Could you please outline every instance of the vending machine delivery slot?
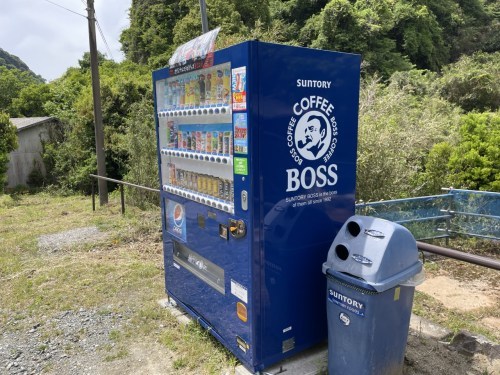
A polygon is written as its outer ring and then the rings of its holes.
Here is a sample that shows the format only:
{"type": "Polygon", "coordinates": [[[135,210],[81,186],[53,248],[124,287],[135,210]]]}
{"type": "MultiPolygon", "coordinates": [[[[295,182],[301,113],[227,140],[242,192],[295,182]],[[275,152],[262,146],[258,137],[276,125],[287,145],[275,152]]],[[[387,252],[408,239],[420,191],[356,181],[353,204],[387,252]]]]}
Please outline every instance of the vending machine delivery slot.
{"type": "Polygon", "coordinates": [[[261,371],[271,365],[325,340],[327,336],[326,306],[323,293],[325,280],[320,270],[335,235],[354,210],[360,56],[351,54],[249,41],[214,52],[213,59],[157,70],[153,74],[162,210],[166,293],[204,326],[252,371],[261,371]]]}

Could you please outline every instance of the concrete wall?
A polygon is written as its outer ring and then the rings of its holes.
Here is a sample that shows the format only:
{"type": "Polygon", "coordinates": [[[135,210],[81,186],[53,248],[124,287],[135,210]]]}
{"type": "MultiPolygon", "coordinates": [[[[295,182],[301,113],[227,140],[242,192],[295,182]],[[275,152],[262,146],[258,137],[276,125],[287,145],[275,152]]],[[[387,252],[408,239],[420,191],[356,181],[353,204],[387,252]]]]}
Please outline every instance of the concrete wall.
{"type": "Polygon", "coordinates": [[[24,129],[20,129],[17,134],[18,138],[18,148],[9,154],[9,161],[7,175],[7,188],[14,188],[19,185],[27,186],[28,177],[34,168],[39,168],[43,175],[46,175],[45,167],[41,156],[42,148],[41,140],[47,140],[49,137],[49,129],[56,125],[56,121],[48,122],[35,126],[24,129]]]}

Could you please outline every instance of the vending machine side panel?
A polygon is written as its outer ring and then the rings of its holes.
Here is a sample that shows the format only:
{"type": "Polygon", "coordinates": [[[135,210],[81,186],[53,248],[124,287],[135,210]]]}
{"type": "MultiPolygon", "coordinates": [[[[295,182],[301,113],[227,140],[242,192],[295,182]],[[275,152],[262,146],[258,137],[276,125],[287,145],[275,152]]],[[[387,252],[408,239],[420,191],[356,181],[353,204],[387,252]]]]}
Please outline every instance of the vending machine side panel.
{"type": "Polygon", "coordinates": [[[356,55],[263,43],[259,43],[258,51],[259,73],[258,103],[259,108],[260,224],[262,247],[261,303],[262,323],[261,329],[262,351],[261,356],[264,367],[326,339],[327,333],[324,291],[325,281],[321,269],[331,243],[346,219],[354,213],[360,56],[356,55]]]}

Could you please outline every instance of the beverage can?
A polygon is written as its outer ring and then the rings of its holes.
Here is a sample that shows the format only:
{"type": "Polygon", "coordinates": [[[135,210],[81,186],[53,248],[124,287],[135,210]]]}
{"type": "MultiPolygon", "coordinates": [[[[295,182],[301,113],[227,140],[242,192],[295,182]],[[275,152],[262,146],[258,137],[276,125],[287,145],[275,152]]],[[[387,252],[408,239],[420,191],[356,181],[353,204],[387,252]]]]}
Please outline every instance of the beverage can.
{"type": "Polygon", "coordinates": [[[183,147],[183,132],[179,130],[177,132],[177,147],[178,149],[182,149],[183,147]]]}
{"type": "Polygon", "coordinates": [[[217,197],[218,195],[218,179],[217,177],[213,177],[212,180],[212,187],[211,194],[213,197],[217,197]]]}
{"type": "Polygon", "coordinates": [[[211,70],[208,70],[206,75],[205,94],[205,105],[208,106],[212,104],[213,103],[212,98],[212,75],[211,70]]]}
{"type": "Polygon", "coordinates": [[[225,131],[223,137],[223,146],[222,153],[225,155],[229,155],[230,153],[230,145],[231,141],[230,140],[231,136],[231,132],[229,131],[225,131]]]}
{"type": "Polygon", "coordinates": [[[188,149],[187,148],[187,132],[182,132],[182,138],[181,136],[182,142],[182,146],[180,147],[184,150],[188,149]]]}
{"type": "Polygon", "coordinates": [[[206,133],[206,146],[205,151],[208,153],[212,153],[212,131],[211,133],[210,131],[206,133]]]}
{"type": "Polygon", "coordinates": [[[195,134],[195,151],[201,151],[202,147],[202,143],[201,136],[202,132],[200,131],[196,131],[195,134]]]}
{"type": "Polygon", "coordinates": [[[191,172],[191,190],[193,191],[197,191],[197,173],[193,172],[191,172]]]}
{"type": "Polygon", "coordinates": [[[230,69],[224,69],[223,86],[223,103],[224,105],[228,105],[230,100],[231,87],[230,86],[230,69]]]}
{"type": "Polygon", "coordinates": [[[228,201],[230,200],[231,188],[231,182],[228,180],[224,180],[224,200],[228,201]]]}
{"type": "Polygon", "coordinates": [[[215,131],[213,131],[212,134],[212,153],[216,154],[220,151],[218,151],[219,147],[219,132],[215,131]]]}
{"type": "Polygon", "coordinates": [[[223,132],[219,132],[218,150],[218,154],[222,154],[223,152],[223,142],[224,134],[223,132]]]}
{"type": "Polygon", "coordinates": [[[191,150],[191,132],[186,132],[186,150],[191,150]]]}
{"type": "Polygon", "coordinates": [[[199,151],[201,152],[205,152],[206,150],[206,138],[207,134],[204,130],[203,132],[202,130],[200,139],[201,139],[200,143],[200,147],[199,151]]]}
{"type": "Polygon", "coordinates": [[[202,192],[202,174],[197,174],[196,181],[196,191],[201,194],[202,192]]]}
{"type": "Polygon", "coordinates": [[[171,163],[168,164],[169,172],[169,182],[168,180],[169,185],[174,186],[176,185],[176,171],[175,164],[171,163]]]}
{"type": "Polygon", "coordinates": [[[224,186],[225,188],[224,180],[220,178],[218,180],[218,198],[224,199],[224,186]]]}

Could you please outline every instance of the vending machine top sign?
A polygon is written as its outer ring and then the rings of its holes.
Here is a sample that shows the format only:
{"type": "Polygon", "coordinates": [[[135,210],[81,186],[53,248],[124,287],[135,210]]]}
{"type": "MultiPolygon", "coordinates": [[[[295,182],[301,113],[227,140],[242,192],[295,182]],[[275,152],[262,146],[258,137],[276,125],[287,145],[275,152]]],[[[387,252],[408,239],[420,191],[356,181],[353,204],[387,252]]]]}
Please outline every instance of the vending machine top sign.
{"type": "Polygon", "coordinates": [[[215,42],[221,27],[215,29],[193,39],[177,48],[171,58],[169,59],[170,75],[175,75],[202,68],[206,68],[213,65],[213,55],[215,48],[215,42]]]}

